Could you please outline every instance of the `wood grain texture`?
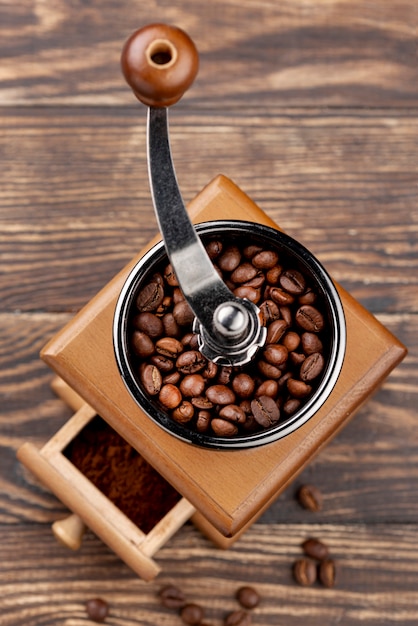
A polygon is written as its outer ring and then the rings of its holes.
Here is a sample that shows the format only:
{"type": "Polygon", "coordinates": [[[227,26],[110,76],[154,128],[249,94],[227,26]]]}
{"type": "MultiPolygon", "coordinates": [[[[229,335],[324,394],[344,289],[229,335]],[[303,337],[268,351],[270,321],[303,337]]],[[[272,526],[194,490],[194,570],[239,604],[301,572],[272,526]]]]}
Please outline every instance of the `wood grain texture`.
{"type": "Polygon", "coordinates": [[[264,596],[253,623],[267,626],[416,625],[418,611],[416,588],[418,556],[416,546],[418,449],[416,415],[418,381],[417,200],[418,93],[417,46],[418,4],[413,0],[282,0],[230,0],[195,3],[185,0],[149,2],[56,0],[0,2],[0,533],[0,621],[3,626],[79,626],[86,623],[84,602],[97,595],[111,602],[110,625],[180,625],[179,617],[160,607],[155,594],[164,582],[181,582],[190,598],[208,606],[208,622],[220,626],[224,614],[237,606],[231,597],[240,583],[255,583],[264,596]],[[122,43],[137,26],[156,20],[168,21],[186,29],[197,42],[201,57],[200,73],[192,89],[171,112],[172,147],[181,188],[188,202],[219,172],[231,177],[262,209],[321,258],[334,276],[409,347],[409,355],[372,399],[299,478],[318,485],[324,493],[324,509],[316,515],[302,510],[294,498],[299,483],[292,485],[230,551],[218,551],[191,525],[185,527],[158,553],[164,574],[150,586],[142,582],[112,552],[89,532],[78,554],[58,547],[48,526],[68,513],[61,503],[16,461],[16,449],[27,439],[41,446],[73,413],[50,390],[51,371],[39,360],[39,350],[157,231],[149,194],[145,158],[145,110],[136,103],[120,72],[119,59],[122,43]],[[308,534],[326,539],[341,565],[335,590],[296,588],[289,571],[308,534]]]}
{"type": "Polygon", "coordinates": [[[8,104],[129,104],[133,97],[121,77],[119,61],[122,44],[135,28],[156,21],[173,23],[187,30],[198,46],[201,58],[199,78],[186,100],[194,107],[211,100],[218,110],[238,101],[241,105],[278,103],[285,105],[416,106],[418,101],[417,86],[416,45],[417,6],[413,0],[382,0],[364,3],[360,0],[321,2],[314,0],[255,1],[217,0],[206,3],[160,1],[149,3],[105,0],[101,2],[80,3],[76,0],[55,0],[51,3],[24,1],[2,4],[1,19],[4,35],[1,46],[3,61],[0,76],[3,85],[2,100],[8,104]]]}
{"type": "MultiPolygon", "coordinates": [[[[225,113],[206,110],[195,113],[180,112],[172,117],[171,135],[177,172],[184,198],[189,201],[220,171],[232,178],[269,216],[313,251],[338,281],[373,312],[402,310],[416,313],[418,202],[416,154],[418,131],[418,118],[415,113],[399,111],[356,111],[286,110],[265,107],[262,116],[250,109],[244,116],[236,110],[225,113]]],[[[0,118],[0,148],[5,156],[4,193],[0,199],[0,235],[3,281],[2,307],[7,310],[78,310],[158,231],[151,204],[146,168],[145,111],[138,107],[105,109],[55,108],[34,112],[6,110],[0,118]]]]}
{"type": "Polygon", "coordinates": [[[166,584],[175,583],[182,587],[188,600],[205,606],[208,623],[220,626],[225,615],[239,607],[234,597],[239,585],[250,584],[258,590],[262,598],[259,606],[253,612],[253,623],[262,626],[335,624],[339,623],[349,626],[365,623],[371,626],[388,626],[395,623],[407,626],[415,624],[418,607],[416,584],[418,555],[416,544],[417,526],[398,526],[324,525],[304,524],[291,526],[275,524],[265,526],[256,524],[230,549],[226,551],[215,550],[192,526],[185,526],[159,554],[158,560],[164,572],[156,581],[147,584],[140,580],[113,554],[90,533],[86,535],[81,551],[74,553],[58,546],[47,528],[39,526],[11,528],[8,532],[0,567],[0,582],[2,589],[2,626],[54,626],[61,623],[78,626],[86,623],[85,602],[92,597],[102,597],[109,603],[110,611],[106,623],[122,626],[161,624],[168,626],[179,626],[182,622],[175,611],[161,607],[157,592],[166,584]],[[292,565],[301,554],[301,543],[309,536],[319,536],[328,546],[337,563],[338,583],[334,589],[325,589],[316,584],[310,588],[301,588],[292,580],[292,565]],[[14,567],[16,550],[23,553],[19,568],[14,567]],[[54,558],[44,559],[53,550],[54,558]]]}

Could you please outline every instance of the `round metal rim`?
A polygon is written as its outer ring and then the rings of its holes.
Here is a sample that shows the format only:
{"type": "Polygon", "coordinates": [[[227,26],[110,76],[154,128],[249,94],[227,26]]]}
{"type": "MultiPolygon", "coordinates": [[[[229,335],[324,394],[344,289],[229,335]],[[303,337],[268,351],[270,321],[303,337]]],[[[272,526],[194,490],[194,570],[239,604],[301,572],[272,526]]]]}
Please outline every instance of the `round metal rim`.
{"type": "Polygon", "coordinates": [[[219,220],[198,224],[195,228],[199,235],[234,235],[251,233],[251,238],[259,238],[271,241],[275,247],[279,247],[281,243],[306,267],[309,273],[314,275],[324,295],[328,305],[333,336],[330,342],[331,350],[326,369],[318,387],[312,396],[301,409],[288,419],[269,429],[232,438],[225,438],[194,432],[179,424],[159,409],[145,394],[136,380],[128,359],[127,329],[128,317],[133,298],[139,285],[151,268],[163,260],[166,255],[163,241],[157,244],[143,256],[141,260],[133,267],[126,280],[116,304],[113,323],[113,341],[116,360],[121,376],[128,391],[143,411],[155,422],[166,431],[183,441],[208,448],[233,450],[261,446],[287,436],[308,421],[318,410],[329,396],[337,381],[344,361],[346,342],[346,331],[344,311],[337,291],[328,273],[319,261],[302,244],[283,232],[260,224],[238,220],[219,220]]]}

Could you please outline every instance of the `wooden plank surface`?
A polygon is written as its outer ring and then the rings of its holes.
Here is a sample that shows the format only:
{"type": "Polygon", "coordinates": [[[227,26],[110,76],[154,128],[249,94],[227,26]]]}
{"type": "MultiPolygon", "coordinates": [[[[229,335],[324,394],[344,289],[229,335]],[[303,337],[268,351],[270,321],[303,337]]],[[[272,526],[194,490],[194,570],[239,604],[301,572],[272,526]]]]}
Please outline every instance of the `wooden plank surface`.
{"type": "Polygon", "coordinates": [[[85,600],[100,595],[112,605],[108,624],[181,624],[178,616],[160,606],[155,594],[164,583],[178,581],[191,599],[208,607],[207,622],[219,626],[225,613],[237,606],[232,595],[241,583],[255,584],[264,598],[252,621],[266,626],[344,624],[411,625],[417,622],[418,438],[417,434],[418,344],[417,238],[418,220],[418,115],[417,46],[418,4],[413,0],[363,2],[336,0],[173,2],[158,3],[58,0],[47,2],[25,0],[0,3],[0,478],[0,624],[7,626],[79,625],[86,623],[85,600]],[[157,19],[178,24],[192,34],[201,52],[201,68],[195,86],[171,112],[172,145],[180,185],[187,202],[219,172],[231,177],[268,215],[315,252],[336,279],[409,347],[409,355],[367,405],[230,551],[218,551],[190,524],[183,528],[158,555],[164,574],[152,584],[144,584],[90,532],[80,552],[71,553],[55,544],[49,523],[66,514],[65,507],[16,461],[15,451],[26,440],[42,445],[72,414],[50,391],[51,372],[37,357],[40,349],[157,231],[149,194],[145,157],[145,110],[137,104],[119,72],[121,44],[134,28],[157,19]],[[307,535],[325,539],[340,565],[335,589],[301,588],[292,581],[291,568],[307,535]],[[302,510],[294,496],[301,482],[313,482],[324,492],[324,510],[315,514],[302,510]]]}

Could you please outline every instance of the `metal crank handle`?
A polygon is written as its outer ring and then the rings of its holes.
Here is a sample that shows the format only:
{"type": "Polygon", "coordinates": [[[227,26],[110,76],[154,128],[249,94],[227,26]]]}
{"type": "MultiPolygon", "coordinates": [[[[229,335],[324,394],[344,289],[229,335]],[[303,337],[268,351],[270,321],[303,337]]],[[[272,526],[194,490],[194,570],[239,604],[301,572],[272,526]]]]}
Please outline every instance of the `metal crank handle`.
{"type": "Polygon", "coordinates": [[[148,106],[147,139],[149,176],[154,208],[168,256],[182,291],[196,318],[194,328],[198,335],[200,351],[210,360],[226,365],[241,365],[250,361],[259,347],[264,344],[266,331],[261,325],[258,307],[248,300],[236,297],[227,287],[215,270],[188,216],[178,185],[170,149],[168,118],[168,107],[177,102],[192,83],[198,71],[198,54],[194,44],[187,34],[178,28],[161,24],[154,24],[134,32],[123,48],[121,61],[123,72],[136,97],[148,106]]]}

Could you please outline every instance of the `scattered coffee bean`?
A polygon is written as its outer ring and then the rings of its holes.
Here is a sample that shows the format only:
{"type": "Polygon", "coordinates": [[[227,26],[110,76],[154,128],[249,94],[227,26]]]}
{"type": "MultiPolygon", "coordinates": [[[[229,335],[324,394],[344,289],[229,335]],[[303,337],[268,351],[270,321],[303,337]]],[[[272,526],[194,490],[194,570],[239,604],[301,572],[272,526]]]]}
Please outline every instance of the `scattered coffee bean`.
{"type": "Polygon", "coordinates": [[[192,626],[201,624],[201,622],[204,616],[204,609],[199,605],[192,603],[188,603],[181,608],[180,615],[181,618],[184,623],[192,626]]]}
{"type": "Polygon", "coordinates": [[[205,358],[198,349],[198,337],[192,330],[194,316],[178,285],[177,279],[170,264],[164,261],[147,283],[140,287],[131,315],[130,334],[133,367],[138,373],[138,382],[153,401],[176,421],[197,432],[223,437],[231,437],[270,428],[294,415],[308,400],[319,386],[328,358],[327,319],[322,308],[322,299],[308,277],[298,268],[293,267],[291,259],[274,250],[264,248],[258,244],[238,245],[235,240],[208,240],[205,245],[219,275],[234,293],[256,302],[260,309],[260,317],[267,330],[266,344],[256,355],[254,361],[240,368],[221,367],[205,358]]]}
{"type": "Polygon", "coordinates": [[[319,580],[325,587],[330,588],[334,587],[336,578],[336,568],[335,563],[333,559],[328,558],[321,562],[319,566],[319,580]]]}
{"type": "Polygon", "coordinates": [[[258,605],[260,601],[260,597],[257,591],[253,587],[247,586],[243,586],[237,590],[236,597],[239,603],[245,608],[250,609],[254,608],[258,605]]]}
{"type": "Polygon", "coordinates": [[[303,542],[302,547],[306,555],[319,561],[327,559],[329,553],[328,548],[324,543],[317,539],[313,538],[309,538],[303,542]]]}
{"type": "Polygon", "coordinates": [[[224,621],[224,626],[250,626],[252,622],[250,614],[243,610],[235,610],[227,615],[224,621]]]}
{"type": "Polygon", "coordinates": [[[323,502],[323,498],[322,494],[318,488],[313,485],[306,484],[302,486],[299,490],[297,496],[298,500],[302,507],[313,512],[317,512],[322,509],[323,502]]]}
{"type": "Polygon", "coordinates": [[[180,609],[185,605],[186,601],[185,595],[181,589],[174,585],[167,585],[160,590],[159,594],[162,604],[166,607],[172,609],[180,609]]]}
{"type": "Polygon", "coordinates": [[[293,568],[293,572],[296,582],[302,586],[310,586],[316,581],[317,577],[317,569],[315,563],[311,560],[307,558],[299,558],[295,563],[293,568]]]}
{"type": "Polygon", "coordinates": [[[109,607],[108,603],[104,600],[100,598],[95,598],[87,601],[85,606],[87,615],[91,620],[99,623],[104,622],[109,612],[109,607]]]}

